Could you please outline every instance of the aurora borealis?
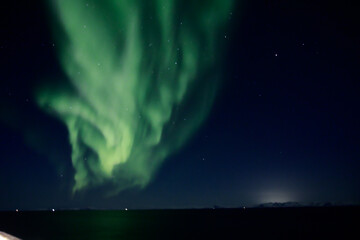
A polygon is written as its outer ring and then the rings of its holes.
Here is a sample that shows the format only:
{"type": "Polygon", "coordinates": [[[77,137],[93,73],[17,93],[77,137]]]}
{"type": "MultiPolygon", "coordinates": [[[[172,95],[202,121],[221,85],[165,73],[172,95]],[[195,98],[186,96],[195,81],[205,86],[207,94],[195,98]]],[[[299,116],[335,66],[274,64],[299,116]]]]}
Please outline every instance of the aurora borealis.
{"type": "Polygon", "coordinates": [[[134,186],[142,188],[148,184],[163,161],[172,153],[183,145],[206,118],[213,102],[220,79],[219,62],[221,55],[219,40],[224,38],[224,29],[231,9],[232,1],[228,0],[194,1],[145,0],[121,1],[58,0],[51,2],[50,7],[53,13],[53,28],[59,61],[67,77],[62,87],[44,86],[37,92],[37,100],[40,106],[67,125],[72,151],[72,163],[75,170],[75,182],[74,191],[110,182],[114,187],[115,192],[134,186]]]}
{"type": "Polygon", "coordinates": [[[249,207],[268,202],[331,203],[360,203],[359,93],[360,89],[358,61],[360,54],[357,20],[360,16],[351,2],[314,1],[186,0],[18,0],[4,2],[1,9],[0,68],[0,211],[30,210],[59,209],[176,209],[182,208],[249,207]]]}

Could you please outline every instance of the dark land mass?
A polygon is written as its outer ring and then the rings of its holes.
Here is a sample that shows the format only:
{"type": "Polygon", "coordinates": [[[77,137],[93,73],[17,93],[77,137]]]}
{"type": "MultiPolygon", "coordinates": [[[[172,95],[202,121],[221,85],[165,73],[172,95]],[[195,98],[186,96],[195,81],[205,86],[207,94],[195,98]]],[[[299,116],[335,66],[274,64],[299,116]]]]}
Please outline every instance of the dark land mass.
{"type": "Polygon", "coordinates": [[[23,239],[133,239],[258,239],[360,239],[360,229],[356,223],[360,214],[360,207],[351,207],[309,207],[225,209],[174,210],[131,210],[127,211],[119,210],[90,210],[68,211],[48,211],[0,212],[0,230],[23,239]]]}

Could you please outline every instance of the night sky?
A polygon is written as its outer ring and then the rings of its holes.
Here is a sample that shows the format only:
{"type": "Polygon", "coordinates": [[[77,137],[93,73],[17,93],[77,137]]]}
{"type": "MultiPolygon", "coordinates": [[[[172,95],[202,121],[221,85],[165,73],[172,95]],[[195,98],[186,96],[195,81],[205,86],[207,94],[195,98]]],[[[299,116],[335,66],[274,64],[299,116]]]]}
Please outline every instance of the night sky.
{"type": "Polygon", "coordinates": [[[99,1],[79,1],[81,6],[62,6],[54,10],[47,1],[8,1],[1,7],[0,70],[0,210],[24,209],[95,208],[107,209],[182,208],[222,206],[227,207],[251,206],[268,202],[308,202],[360,203],[360,114],[359,110],[360,74],[359,66],[360,50],[359,16],[351,1],[237,1],[231,6],[222,1],[200,1],[195,4],[188,1],[173,6],[173,11],[167,12],[164,6],[138,1],[115,10],[104,4],[101,11],[99,1]],[[118,77],[132,80],[127,87],[116,87],[118,77]],[[134,8],[139,10],[140,23],[131,26],[134,8]],[[117,65],[113,62],[124,53],[125,58],[117,65]],[[78,11],[91,7],[93,12],[82,14],[78,11]],[[70,28],[77,24],[82,27],[81,33],[70,28]],[[210,16],[211,21],[202,21],[201,16],[210,16]],[[187,86],[185,93],[181,94],[182,83],[187,86]],[[55,17],[63,13],[63,23],[55,17]],[[126,15],[115,18],[123,9],[126,15]],[[163,17],[156,20],[151,19],[156,14],[163,17]],[[84,78],[75,76],[84,72],[84,78]],[[82,64],[82,71],[75,68],[82,64]],[[79,23],[84,19],[88,24],[79,23]]]}

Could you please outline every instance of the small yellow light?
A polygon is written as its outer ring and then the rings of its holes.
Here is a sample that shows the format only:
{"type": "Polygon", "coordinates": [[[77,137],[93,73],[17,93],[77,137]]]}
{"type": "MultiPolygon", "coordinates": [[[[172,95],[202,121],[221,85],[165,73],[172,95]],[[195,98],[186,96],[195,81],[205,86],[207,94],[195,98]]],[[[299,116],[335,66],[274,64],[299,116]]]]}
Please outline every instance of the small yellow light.
{"type": "Polygon", "coordinates": [[[15,237],[3,232],[0,232],[0,240],[20,240],[20,239],[15,237]]]}

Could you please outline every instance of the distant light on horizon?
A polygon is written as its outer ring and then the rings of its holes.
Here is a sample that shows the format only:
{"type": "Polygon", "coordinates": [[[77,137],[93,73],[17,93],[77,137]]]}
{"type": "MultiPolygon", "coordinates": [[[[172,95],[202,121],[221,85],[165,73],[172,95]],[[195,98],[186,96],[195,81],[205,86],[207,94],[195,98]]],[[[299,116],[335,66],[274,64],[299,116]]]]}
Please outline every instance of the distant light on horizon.
{"type": "Polygon", "coordinates": [[[283,190],[268,190],[270,191],[266,191],[260,192],[259,197],[259,203],[279,203],[292,202],[297,201],[297,199],[292,192],[283,190]]]}

